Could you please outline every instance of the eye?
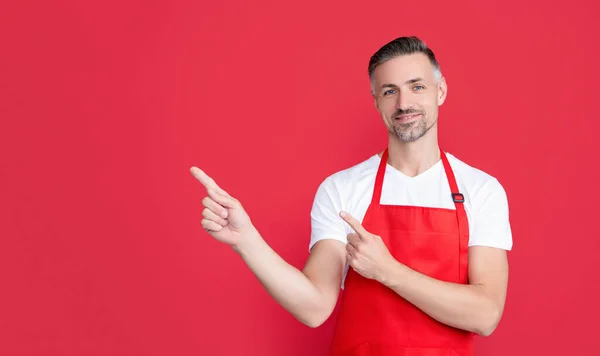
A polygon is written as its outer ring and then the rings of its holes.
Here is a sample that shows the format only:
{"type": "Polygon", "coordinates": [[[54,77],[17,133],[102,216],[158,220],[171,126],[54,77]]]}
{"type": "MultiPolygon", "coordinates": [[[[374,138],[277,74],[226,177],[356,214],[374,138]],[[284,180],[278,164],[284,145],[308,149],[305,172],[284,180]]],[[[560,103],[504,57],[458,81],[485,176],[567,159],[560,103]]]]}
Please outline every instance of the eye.
{"type": "Polygon", "coordinates": [[[382,94],[385,96],[392,94],[396,91],[392,89],[386,91],[382,94]]]}
{"type": "Polygon", "coordinates": [[[417,85],[413,88],[416,90],[421,90],[426,88],[422,85],[417,85]]]}

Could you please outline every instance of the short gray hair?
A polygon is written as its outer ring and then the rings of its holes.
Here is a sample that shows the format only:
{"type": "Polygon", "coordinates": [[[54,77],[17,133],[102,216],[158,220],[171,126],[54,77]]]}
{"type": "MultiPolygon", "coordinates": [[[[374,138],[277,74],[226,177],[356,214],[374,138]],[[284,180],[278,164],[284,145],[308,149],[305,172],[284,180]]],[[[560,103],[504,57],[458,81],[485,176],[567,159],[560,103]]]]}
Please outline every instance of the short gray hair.
{"type": "Polygon", "coordinates": [[[416,53],[424,53],[428,58],[434,68],[434,76],[438,82],[441,80],[442,75],[440,66],[432,50],[428,47],[424,41],[414,36],[409,36],[407,37],[400,37],[390,41],[373,54],[369,61],[368,70],[369,80],[373,83],[375,69],[380,65],[389,60],[398,56],[416,53]]]}

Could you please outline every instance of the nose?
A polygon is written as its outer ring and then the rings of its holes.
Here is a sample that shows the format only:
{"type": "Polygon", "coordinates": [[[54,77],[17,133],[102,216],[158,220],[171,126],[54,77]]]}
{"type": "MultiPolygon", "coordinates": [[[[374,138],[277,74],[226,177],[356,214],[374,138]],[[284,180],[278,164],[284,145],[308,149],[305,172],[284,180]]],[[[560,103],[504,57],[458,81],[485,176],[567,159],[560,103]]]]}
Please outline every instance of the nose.
{"type": "Polygon", "coordinates": [[[404,111],[410,108],[411,106],[410,100],[410,96],[406,93],[404,92],[400,92],[397,96],[396,105],[396,109],[404,111]]]}

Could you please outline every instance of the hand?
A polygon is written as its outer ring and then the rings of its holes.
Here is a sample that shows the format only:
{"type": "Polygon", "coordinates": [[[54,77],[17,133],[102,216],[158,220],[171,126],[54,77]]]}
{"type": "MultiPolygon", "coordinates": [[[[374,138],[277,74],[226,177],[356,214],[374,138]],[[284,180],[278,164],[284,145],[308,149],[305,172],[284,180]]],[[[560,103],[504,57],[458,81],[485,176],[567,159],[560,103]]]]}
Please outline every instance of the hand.
{"type": "Polygon", "coordinates": [[[390,253],[380,236],[368,232],[356,219],[346,212],[341,212],[340,217],[350,225],[355,232],[347,235],[347,241],[346,248],[349,265],[358,273],[367,278],[382,281],[389,267],[396,261],[390,253]]]}
{"type": "Polygon", "coordinates": [[[202,213],[203,218],[201,222],[203,228],[218,241],[228,244],[235,248],[241,243],[248,239],[255,230],[248,215],[243,208],[240,202],[218,186],[215,181],[199,168],[195,167],[191,167],[190,172],[207,189],[208,195],[203,198],[202,203],[205,208],[202,213]]]}

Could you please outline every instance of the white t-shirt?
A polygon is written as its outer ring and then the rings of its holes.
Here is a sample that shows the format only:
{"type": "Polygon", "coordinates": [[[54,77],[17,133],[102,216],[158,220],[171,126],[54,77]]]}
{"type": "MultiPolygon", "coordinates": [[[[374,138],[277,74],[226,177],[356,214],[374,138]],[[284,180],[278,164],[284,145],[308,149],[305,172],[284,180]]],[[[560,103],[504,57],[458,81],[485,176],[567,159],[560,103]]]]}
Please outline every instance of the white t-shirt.
{"type": "MultiPolygon", "coordinates": [[[[356,165],[333,174],[326,178],[318,187],[311,210],[311,236],[309,250],[321,239],[335,239],[346,243],[346,236],[354,230],[338,215],[341,210],[348,212],[359,221],[363,219],[372,198],[375,179],[381,158],[376,154],[356,165]]],[[[459,190],[465,197],[464,205],[469,223],[469,246],[487,246],[508,250],[512,249],[512,239],[507,198],[504,188],[496,178],[480,170],[470,166],[446,152],[447,157],[456,179],[459,190]]],[[[418,206],[455,209],[442,161],[440,159],[434,166],[415,177],[408,177],[387,163],[380,204],[418,206]]]]}

